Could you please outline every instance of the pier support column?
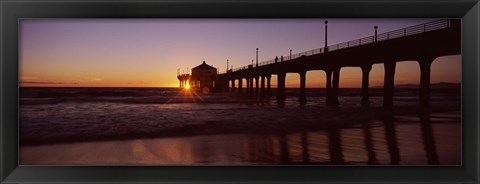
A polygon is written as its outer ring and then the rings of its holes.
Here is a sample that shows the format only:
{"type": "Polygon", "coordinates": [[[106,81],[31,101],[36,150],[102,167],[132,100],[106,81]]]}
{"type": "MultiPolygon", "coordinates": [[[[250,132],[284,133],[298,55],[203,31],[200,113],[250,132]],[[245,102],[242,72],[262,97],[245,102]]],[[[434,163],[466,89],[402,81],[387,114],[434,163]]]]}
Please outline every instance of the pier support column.
{"type": "Polygon", "coordinates": [[[249,80],[250,88],[249,86],[250,90],[249,91],[249,95],[253,96],[254,89],[253,86],[253,77],[250,77],[249,80]]]}
{"type": "Polygon", "coordinates": [[[361,67],[362,71],[362,98],[361,102],[362,106],[368,106],[370,105],[369,94],[369,73],[371,70],[372,66],[370,63],[369,65],[365,65],[361,67]]]}
{"type": "Polygon", "coordinates": [[[333,73],[332,90],[332,98],[331,105],[334,106],[338,106],[339,104],[338,98],[339,90],[339,83],[340,71],[340,67],[334,69],[333,73]]]}
{"type": "Polygon", "coordinates": [[[249,89],[250,91],[249,87],[250,89],[249,78],[245,78],[246,84],[246,94],[249,94],[249,89]]]}
{"type": "Polygon", "coordinates": [[[235,79],[232,79],[231,82],[231,92],[235,92],[235,79]]]}
{"type": "Polygon", "coordinates": [[[258,96],[259,88],[259,76],[256,76],[255,79],[255,95],[258,96]]]}
{"type": "Polygon", "coordinates": [[[245,80],[247,83],[248,84],[244,87],[247,87],[247,94],[250,94],[250,78],[246,77],[248,78],[245,78],[245,80]]]}
{"type": "Polygon", "coordinates": [[[284,103],[285,99],[285,81],[286,73],[278,73],[277,76],[278,77],[277,82],[277,103],[284,103]]]}
{"type": "Polygon", "coordinates": [[[326,77],[326,101],[327,105],[331,103],[332,90],[331,79],[332,71],[328,69],[326,71],[325,69],[326,77]]]}
{"type": "Polygon", "coordinates": [[[384,77],[384,88],[383,105],[385,108],[389,108],[389,109],[393,108],[394,88],[394,77],[395,73],[396,63],[395,61],[389,61],[384,63],[385,74],[384,77]]]}
{"type": "Polygon", "coordinates": [[[267,80],[267,95],[270,96],[271,94],[271,75],[270,74],[266,76],[267,80]]]}
{"type": "Polygon", "coordinates": [[[430,95],[431,90],[430,85],[430,79],[431,65],[433,61],[436,58],[431,58],[425,57],[427,58],[423,58],[418,61],[420,66],[421,75],[420,84],[420,91],[419,95],[420,105],[422,107],[429,107],[430,95]]]}
{"type": "Polygon", "coordinates": [[[263,76],[260,76],[261,80],[261,89],[260,94],[261,92],[261,98],[265,97],[265,78],[267,77],[263,76]]]}
{"type": "Polygon", "coordinates": [[[242,93],[243,83],[243,78],[240,78],[238,84],[238,92],[241,93],[242,93]]]}
{"type": "Polygon", "coordinates": [[[300,89],[299,100],[301,104],[305,104],[306,102],[306,97],[305,93],[306,89],[306,71],[301,71],[300,73],[299,71],[300,79],[300,89]]]}

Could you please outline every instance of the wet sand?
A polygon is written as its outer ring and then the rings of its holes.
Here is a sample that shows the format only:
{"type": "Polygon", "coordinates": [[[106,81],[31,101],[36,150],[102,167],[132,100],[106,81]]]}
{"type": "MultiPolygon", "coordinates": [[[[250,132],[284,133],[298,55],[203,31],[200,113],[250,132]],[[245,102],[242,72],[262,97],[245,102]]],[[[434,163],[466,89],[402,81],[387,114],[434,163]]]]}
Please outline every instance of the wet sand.
{"type": "Polygon", "coordinates": [[[380,121],[374,120],[363,123],[353,127],[335,128],[329,128],[307,131],[295,131],[283,133],[267,134],[218,134],[181,137],[147,138],[127,140],[118,140],[24,146],[20,146],[20,165],[27,165],[191,165],[275,165],[279,164],[296,165],[320,164],[334,165],[375,164],[386,165],[429,165],[433,164],[446,165],[461,165],[461,135],[460,112],[444,112],[426,116],[410,115],[400,115],[380,121]]]}

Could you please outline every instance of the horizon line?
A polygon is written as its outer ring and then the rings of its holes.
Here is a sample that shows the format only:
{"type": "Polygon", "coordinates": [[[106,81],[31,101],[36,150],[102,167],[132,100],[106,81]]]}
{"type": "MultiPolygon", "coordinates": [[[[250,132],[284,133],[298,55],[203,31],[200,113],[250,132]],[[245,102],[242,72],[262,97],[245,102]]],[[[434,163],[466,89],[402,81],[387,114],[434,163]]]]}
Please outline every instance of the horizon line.
{"type": "MultiPolygon", "coordinates": [[[[172,87],[172,86],[121,86],[18,86],[19,88],[24,87],[30,87],[34,88],[37,87],[42,88],[40,87],[51,88],[181,88],[177,86],[172,87]]],[[[432,83],[429,85],[449,84],[457,85],[461,85],[462,83],[461,82],[457,83],[447,82],[440,82],[436,83],[432,83]]],[[[412,85],[416,86],[420,86],[420,84],[414,83],[410,83],[406,84],[402,84],[394,85],[395,86],[412,86],[412,85]]],[[[363,87],[340,87],[340,89],[356,89],[356,88],[360,89],[363,87]]],[[[306,87],[306,89],[324,89],[327,87],[306,87]]],[[[372,86],[368,88],[383,88],[383,86],[372,86]]],[[[294,89],[299,88],[301,87],[284,87],[288,89],[294,89]]],[[[276,87],[271,87],[274,89],[278,88],[275,86],[276,87]]],[[[235,88],[238,89],[238,87],[235,88]]]]}

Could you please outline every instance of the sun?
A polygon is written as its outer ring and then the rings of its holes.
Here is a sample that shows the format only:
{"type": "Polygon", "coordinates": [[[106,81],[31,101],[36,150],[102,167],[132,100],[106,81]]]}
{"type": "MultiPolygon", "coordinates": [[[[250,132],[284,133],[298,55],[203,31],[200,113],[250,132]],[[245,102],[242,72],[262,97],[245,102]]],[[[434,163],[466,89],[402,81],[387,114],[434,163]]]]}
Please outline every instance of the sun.
{"type": "Polygon", "coordinates": [[[185,89],[188,89],[186,90],[190,89],[190,85],[188,83],[185,85],[185,89]]]}

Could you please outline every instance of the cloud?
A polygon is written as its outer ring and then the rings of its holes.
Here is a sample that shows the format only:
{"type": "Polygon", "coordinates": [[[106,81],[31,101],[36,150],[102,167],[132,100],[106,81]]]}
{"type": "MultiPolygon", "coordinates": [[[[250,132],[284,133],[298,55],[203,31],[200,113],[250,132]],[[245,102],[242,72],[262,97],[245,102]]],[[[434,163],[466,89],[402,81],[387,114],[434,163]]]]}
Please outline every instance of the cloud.
{"type": "Polygon", "coordinates": [[[99,82],[104,81],[100,78],[84,78],[82,79],[70,79],[70,80],[78,82],[99,82]]]}
{"type": "Polygon", "coordinates": [[[92,78],[85,81],[95,82],[97,82],[104,81],[102,79],[98,78],[92,78]]]}
{"type": "Polygon", "coordinates": [[[20,81],[20,84],[73,84],[71,83],[55,82],[47,81],[20,81]]]}
{"type": "Polygon", "coordinates": [[[136,85],[141,84],[156,84],[152,82],[150,82],[139,81],[137,82],[129,82],[126,84],[133,85],[138,84],[136,85]]]}
{"type": "Polygon", "coordinates": [[[21,79],[23,81],[33,80],[37,80],[40,79],[40,78],[32,76],[22,76],[21,79]]]}

